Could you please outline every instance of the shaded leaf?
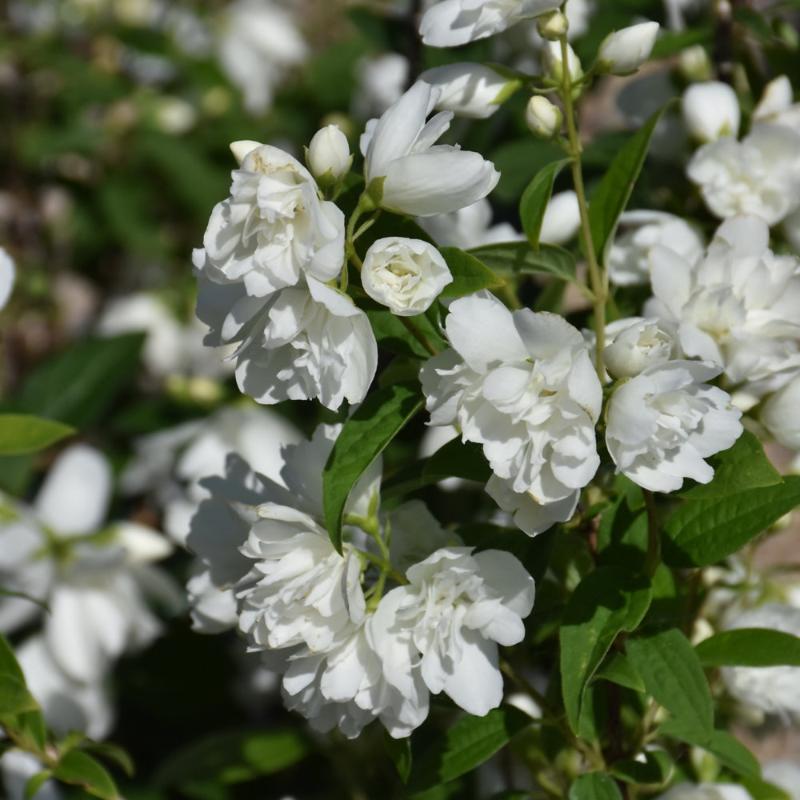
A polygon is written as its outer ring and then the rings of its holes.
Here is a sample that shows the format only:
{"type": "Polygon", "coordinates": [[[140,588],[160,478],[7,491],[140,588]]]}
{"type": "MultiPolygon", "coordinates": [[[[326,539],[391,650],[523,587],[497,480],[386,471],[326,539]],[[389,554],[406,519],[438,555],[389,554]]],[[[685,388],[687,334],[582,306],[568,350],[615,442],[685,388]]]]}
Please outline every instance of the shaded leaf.
{"type": "Polygon", "coordinates": [[[541,230],[547,206],[552,195],[555,180],[563,168],[570,164],[570,159],[564,159],[559,161],[552,162],[541,169],[530,182],[522,196],[519,209],[522,226],[530,244],[536,251],[539,247],[541,230]]]}
{"type": "Polygon", "coordinates": [[[505,281],[497,275],[472,254],[454,247],[445,247],[439,249],[449,267],[454,279],[452,283],[445,287],[441,294],[441,298],[458,298],[477,292],[483,289],[494,289],[503,286],[505,281]]]}
{"type": "Polygon", "coordinates": [[[720,632],[699,643],[695,649],[703,665],[707,667],[736,666],[759,667],[784,666],[800,666],[800,638],[778,630],[751,628],[742,628],[720,632]]]}
{"type": "Polygon", "coordinates": [[[62,757],[53,771],[54,777],[68,784],[81,787],[88,793],[103,800],[115,800],[119,797],[119,793],[112,778],[105,768],[96,760],[84,752],[77,750],[71,750],[62,757]]]}
{"type": "Polygon", "coordinates": [[[614,780],[607,774],[595,772],[579,776],[571,785],[568,796],[569,800],[622,800],[622,795],[614,780]]]}
{"type": "Polygon", "coordinates": [[[529,242],[515,242],[502,244],[486,245],[468,251],[495,272],[515,275],[536,274],[548,275],[566,281],[575,281],[576,263],[574,256],[568,251],[553,245],[541,245],[538,250],[533,250],[529,242]]]}

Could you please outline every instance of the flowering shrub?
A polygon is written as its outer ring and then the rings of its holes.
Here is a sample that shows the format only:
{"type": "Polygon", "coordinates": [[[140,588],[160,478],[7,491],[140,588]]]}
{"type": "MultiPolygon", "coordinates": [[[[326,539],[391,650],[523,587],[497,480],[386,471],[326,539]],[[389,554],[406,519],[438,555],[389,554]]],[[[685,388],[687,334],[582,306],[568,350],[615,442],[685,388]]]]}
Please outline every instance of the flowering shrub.
{"type": "MultiPolygon", "coordinates": [[[[3,86],[30,62],[41,71],[31,92],[74,62],[42,53],[91,51],[89,99],[47,98],[85,136],[42,148],[65,193],[73,230],[51,230],[52,246],[69,239],[76,285],[101,287],[74,324],[51,322],[66,345],[56,355],[28,344],[43,304],[32,242],[9,234],[0,253],[0,304],[9,306],[7,398],[0,421],[0,771],[11,798],[101,797],[496,798],[777,800],[798,797],[799,765],[760,757],[769,726],[793,727],[800,712],[800,587],[795,569],[764,569],[760,547],[800,506],[800,318],[800,116],[791,83],[800,80],[793,4],[523,0],[441,0],[298,8],[274,0],[238,0],[211,10],[156,0],[52,3],[9,3],[17,41],[3,86]],[[79,237],[97,205],[104,245],[79,237]],[[100,273],[99,256],[149,277],[100,273]],[[606,130],[612,106],[623,130],[606,130]]],[[[45,116],[32,104],[30,126],[13,130],[22,160],[45,116]]],[[[64,316],[79,304],[62,285],[50,298],[64,316]]]]}

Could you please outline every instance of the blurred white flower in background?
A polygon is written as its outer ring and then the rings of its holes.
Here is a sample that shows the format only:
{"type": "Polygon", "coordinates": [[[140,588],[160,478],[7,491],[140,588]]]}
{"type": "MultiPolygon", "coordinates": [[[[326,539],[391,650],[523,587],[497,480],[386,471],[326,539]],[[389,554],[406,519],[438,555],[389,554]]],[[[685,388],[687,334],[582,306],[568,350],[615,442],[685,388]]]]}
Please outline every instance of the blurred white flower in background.
{"type": "Polygon", "coordinates": [[[466,250],[484,245],[522,240],[522,235],[509,223],[492,224],[493,211],[489,201],[484,198],[473,204],[451,213],[418,218],[417,222],[435,241],[439,246],[456,247],[466,250]]]}
{"type": "Polygon", "coordinates": [[[410,74],[410,67],[407,57],[398,53],[387,53],[375,56],[366,57],[358,62],[356,76],[357,86],[353,99],[353,113],[363,119],[380,116],[401,98],[408,82],[410,74]]]}
{"type": "MultiPolygon", "coordinates": [[[[161,632],[161,625],[146,603],[148,596],[173,609],[180,607],[180,598],[167,575],[152,565],[172,552],[168,539],[155,531],[133,522],[104,523],[112,489],[110,465],[101,453],[82,444],[65,449],[50,469],[31,510],[8,508],[0,530],[0,583],[9,590],[22,592],[47,605],[49,612],[42,617],[43,639],[54,662],[72,681],[89,684],[100,680],[115,659],[124,653],[147,646],[161,632]]],[[[1,632],[11,633],[41,614],[41,607],[23,597],[0,597],[1,632]]]]}
{"type": "Polygon", "coordinates": [[[760,413],[760,419],[773,437],[782,445],[792,450],[800,451],[800,376],[766,399],[760,413]]]}
{"type": "Polygon", "coordinates": [[[762,773],[764,780],[784,790],[792,800],[800,800],[800,764],[786,760],[775,760],[767,762],[763,766],[762,773]]]}
{"type": "Polygon", "coordinates": [[[519,81],[508,78],[490,67],[478,63],[460,62],[430,69],[422,73],[419,79],[441,90],[435,108],[440,111],[450,111],[459,116],[477,119],[485,119],[494,114],[513,89],[519,85],[519,81]]]}
{"type": "Polygon", "coordinates": [[[650,281],[650,255],[652,248],[658,245],[672,249],[690,263],[695,263],[703,254],[706,245],[702,236],[696,228],[681,218],[664,212],[645,210],[635,210],[622,213],[619,222],[619,230],[609,254],[608,268],[610,281],[619,286],[645,284],[650,281]]]}
{"type": "Polygon", "coordinates": [[[16,269],[14,261],[2,247],[0,247],[0,309],[6,306],[8,302],[12,292],[16,277],[16,269]]]}
{"type": "Polygon", "coordinates": [[[12,749],[0,756],[0,773],[2,773],[2,786],[5,790],[7,800],[61,800],[64,796],[54,780],[46,781],[40,789],[29,799],[26,793],[26,788],[29,780],[43,771],[44,767],[33,755],[17,749],[12,749]]]}
{"type": "Polygon", "coordinates": [[[271,105],[275,88],[286,76],[289,70],[302,64],[308,56],[308,47],[288,6],[272,0],[238,0],[224,7],[216,47],[221,66],[228,77],[242,92],[246,108],[253,113],[263,113],[271,105]]]}
{"type": "Polygon", "coordinates": [[[657,800],[752,800],[751,795],[741,786],[733,784],[711,783],[696,784],[682,783],[673,787],[665,793],[658,796],[657,800]]]}
{"type": "Polygon", "coordinates": [[[710,81],[691,84],[684,93],[682,99],[682,110],[684,121],[689,132],[694,138],[703,143],[712,142],[724,137],[737,137],[739,133],[741,114],[738,98],[732,87],[719,81],[710,81]]]}
{"type": "Polygon", "coordinates": [[[570,189],[553,195],[548,202],[545,212],[540,233],[540,241],[545,244],[558,245],[564,245],[571,241],[578,233],[581,224],[578,200],[576,193],[570,189]]]}
{"type": "Polygon", "coordinates": [[[795,103],[792,85],[787,76],[781,75],[770,82],[766,87],[759,102],[753,112],[753,118],[758,121],[786,126],[796,131],[800,131],[800,103],[795,103]]]}

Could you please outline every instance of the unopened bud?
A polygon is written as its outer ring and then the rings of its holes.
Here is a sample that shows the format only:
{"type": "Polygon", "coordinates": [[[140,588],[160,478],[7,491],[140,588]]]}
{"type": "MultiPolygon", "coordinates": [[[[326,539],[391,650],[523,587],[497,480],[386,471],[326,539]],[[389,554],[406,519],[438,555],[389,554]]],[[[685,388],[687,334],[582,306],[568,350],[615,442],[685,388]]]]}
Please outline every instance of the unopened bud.
{"type": "Polygon", "coordinates": [[[679,56],[679,68],[682,75],[690,82],[707,81],[712,77],[713,71],[711,61],[705,48],[701,45],[695,45],[683,50],[679,56]]]}
{"type": "Polygon", "coordinates": [[[566,35],[569,25],[566,15],[560,11],[554,11],[539,17],[537,24],[538,30],[543,39],[548,40],[556,40],[561,38],[566,35]]]}
{"type": "MultiPolygon", "coordinates": [[[[549,77],[559,84],[563,81],[564,75],[564,67],[562,57],[561,42],[557,41],[550,41],[544,49],[543,54],[544,66],[549,77]]],[[[571,46],[567,44],[567,67],[569,71],[570,79],[573,84],[579,81],[583,76],[583,69],[579,58],[571,46]]]]}
{"type": "Polygon", "coordinates": [[[659,29],[659,23],[648,21],[619,30],[608,35],[601,45],[598,60],[600,70],[606,72],[617,75],[628,75],[638,70],[642,65],[649,58],[655,44],[659,29]]]}
{"type": "Polygon", "coordinates": [[[308,165],[313,175],[318,178],[325,178],[337,181],[341,179],[349,172],[353,159],[347,138],[338,126],[332,124],[322,128],[315,134],[310,143],[307,154],[308,165]]]}
{"type": "Polygon", "coordinates": [[[552,138],[561,131],[563,120],[562,110],[544,96],[536,95],[529,100],[526,111],[526,123],[533,134],[542,138],[552,138]]]}
{"type": "Polygon", "coordinates": [[[241,165],[247,155],[253,150],[262,146],[261,143],[250,140],[240,140],[230,144],[230,149],[238,164],[241,165]]]}

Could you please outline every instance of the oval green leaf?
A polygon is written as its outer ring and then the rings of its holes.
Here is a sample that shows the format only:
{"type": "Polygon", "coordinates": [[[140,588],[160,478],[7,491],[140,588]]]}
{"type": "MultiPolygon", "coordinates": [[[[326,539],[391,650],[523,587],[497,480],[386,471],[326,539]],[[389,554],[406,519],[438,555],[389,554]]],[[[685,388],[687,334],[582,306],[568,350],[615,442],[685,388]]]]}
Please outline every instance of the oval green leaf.
{"type": "Polygon", "coordinates": [[[703,665],[707,667],[737,666],[756,667],[789,666],[800,666],[800,638],[785,632],[770,629],[748,628],[740,628],[719,633],[699,643],[695,649],[703,665]]]}
{"type": "Polygon", "coordinates": [[[71,750],[62,757],[53,772],[55,778],[69,784],[81,787],[88,793],[103,800],[117,800],[119,793],[113,779],[104,767],[97,761],[87,754],[78,750],[71,750]]]}
{"type": "Polygon", "coordinates": [[[444,288],[441,294],[441,298],[459,298],[479,291],[483,289],[495,289],[505,285],[505,280],[497,275],[474,255],[454,247],[445,247],[439,249],[453,276],[453,282],[444,288]]]}
{"type": "Polygon", "coordinates": [[[467,251],[495,272],[502,274],[514,274],[518,275],[533,274],[549,275],[564,281],[574,281],[576,276],[576,262],[574,256],[565,249],[551,245],[542,245],[535,251],[528,242],[515,242],[483,246],[467,251]]]}
{"type": "Polygon", "coordinates": [[[0,455],[20,455],[38,452],[75,433],[73,428],[57,421],[24,414],[0,414],[0,455]]]}
{"type": "Polygon", "coordinates": [[[568,800],[622,800],[622,795],[614,780],[607,774],[595,772],[579,776],[573,783],[569,791],[568,800]]]}

